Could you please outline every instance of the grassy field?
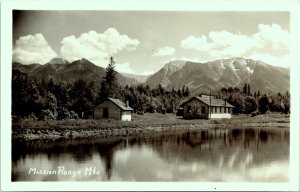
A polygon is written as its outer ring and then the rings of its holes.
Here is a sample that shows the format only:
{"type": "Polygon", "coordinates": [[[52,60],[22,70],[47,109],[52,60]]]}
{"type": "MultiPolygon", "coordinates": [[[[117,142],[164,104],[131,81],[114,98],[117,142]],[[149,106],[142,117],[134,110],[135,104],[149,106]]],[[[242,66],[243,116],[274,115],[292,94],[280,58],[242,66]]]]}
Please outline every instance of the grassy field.
{"type": "Polygon", "coordinates": [[[12,123],[12,132],[13,138],[33,139],[50,138],[54,139],[57,138],[71,138],[95,136],[107,137],[114,136],[137,135],[158,132],[183,131],[214,128],[214,129],[225,128],[273,128],[289,128],[290,124],[290,119],[287,115],[275,113],[273,114],[260,115],[253,117],[245,115],[239,115],[235,116],[231,119],[213,120],[206,120],[202,119],[188,120],[182,119],[182,117],[178,117],[173,114],[151,114],[147,113],[143,115],[132,114],[133,121],[129,122],[126,122],[109,119],[95,120],[90,119],[86,120],[82,119],[78,120],[71,119],[67,120],[55,120],[43,121],[23,120],[12,123]]]}

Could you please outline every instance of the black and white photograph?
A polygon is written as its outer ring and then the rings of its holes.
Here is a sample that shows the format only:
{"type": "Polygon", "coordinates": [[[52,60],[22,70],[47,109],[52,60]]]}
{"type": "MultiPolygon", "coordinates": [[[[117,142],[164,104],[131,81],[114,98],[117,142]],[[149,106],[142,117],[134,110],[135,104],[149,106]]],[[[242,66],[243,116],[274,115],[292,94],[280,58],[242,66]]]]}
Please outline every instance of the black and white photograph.
{"type": "MultiPolygon", "coordinates": [[[[5,136],[10,146],[5,161],[9,165],[4,165],[2,153],[1,167],[6,166],[9,171],[5,180],[14,185],[54,182],[59,184],[65,181],[83,185],[87,181],[93,183],[101,190],[101,183],[122,189],[122,183],[132,186],[141,183],[148,185],[187,183],[199,190],[203,185],[211,184],[205,190],[227,190],[226,184],[230,184],[229,190],[239,190],[235,183],[265,185],[270,190],[296,190],[295,179],[299,183],[299,150],[299,84],[293,77],[299,74],[299,60],[295,61],[293,46],[296,40],[293,35],[293,12],[286,8],[270,10],[252,10],[235,9],[223,11],[219,9],[179,9],[160,7],[158,3],[154,9],[141,8],[131,9],[131,6],[103,8],[100,0],[93,9],[81,9],[80,5],[70,8],[62,6],[57,9],[44,6],[39,9],[28,5],[23,8],[9,6],[11,32],[7,41],[1,44],[1,52],[7,59],[1,62],[1,117],[6,116],[10,124],[4,125],[1,119],[1,150],[4,144],[2,131],[7,128],[5,136]],[[8,96],[3,100],[3,86],[7,86],[8,96]],[[6,42],[11,43],[8,50],[2,46],[6,42]],[[8,82],[3,80],[3,73],[7,74],[8,82]],[[2,105],[9,100],[8,108],[2,105]]],[[[291,5],[300,5],[295,1],[289,1],[291,5]]],[[[84,188],[70,188],[74,190],[84,190],[84,188]]],[[[1,29],[1,40],[5,36],[1,29]]],[[[86,183],[86,191],[91,186],[86,183]]],[[[206,6],[199,1],[197,5],[206,6]]]]}

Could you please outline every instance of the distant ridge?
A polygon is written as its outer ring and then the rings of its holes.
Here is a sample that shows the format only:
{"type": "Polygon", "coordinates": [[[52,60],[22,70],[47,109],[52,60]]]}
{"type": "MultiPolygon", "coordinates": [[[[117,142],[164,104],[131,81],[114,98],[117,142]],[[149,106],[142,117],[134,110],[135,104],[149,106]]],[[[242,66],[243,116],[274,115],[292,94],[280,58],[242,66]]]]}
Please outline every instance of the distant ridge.
{"type": "Polygon", "coordinates": [[[138,75],[126,73],[120,73],[124,76],[130,78],[135,79],[136,83],[142,84],[146,82],[147,78],[151,75],[138,75]]]}
{"type": "Polygon", "coordinates": [[[161,70],[149,77],[145,84],[147,84],[152,87],[158,86],[160,84],[166,88],[180,88],[184,86],[189,86],[190,90],[194,92],[212,92],[220,90],[223,87],[237,87],[242,88],[245,83],[250,83],[252,92],[259,90],[266,93],[276,93],[289,91],[290,75],[289,69],[270,65],[263,62],[250,59],[247,59],[240,57],[217,60],[204,63],[189,62],[188,61],[178,68],[174,67],[170,67],[170,63],[167,63],[161,70]]]}
{"type": "Polygon", "coordinates": [[[157,72],[152,75],[148,77],[147,81],[144,83],[151,87],[155,87],[159,85],[160,84],[164,87],[168,87],[168,85],[172,84],[169,78],[176,72],[180,70],[185,66],[186,62],[185,61],[181,61],[177,60],[175,61],[171,61],[168,63],[157,72]]]}
{"type": "MultiPolygon", "coordinates": [[[[101,81],[103,76],[105,76],[105,69],[96,65],[88,60],[83,58],[72,62],[71,63],[63,59],[59,58],[52,58],[46,65],[34,64],[24,65],[20,63],[12,62],[12,68],[28,74],[29,78],[48,81],[51,79],[55,82],[60,81],[64,81],[68,83],[72,83],[79,79],[84,79],[88,81],[93,81],[100,86],[101,81]]],[[[118,76],[118,80],[121,85],[126,85],[137,84],[136,80],[132,78],[126,77],[119,73],[118,76]]]]}
{"type": "MultiPolygon", "coordinates": [[[[245,83],[250,83],[252,92],[260,90],[265,93],[274,93],[290,91],[290,73],[289,69],[270,65],[263,62],[239,57],[235,58],[217,60],[204,63],[200,63],[187,61],[170,61],[157,72],[149,76],[136,75],[123,73],[118,73],[118,81],[122,86],[129,85],[145,84],[151,87],[156,87],[160,84],[167,89],[180,88],[187,85],[192,92],[214,92],[218,91],[223,87],[237,87],[242,88],[245,83]]],[[[15,62],[12,63],[12,68],[28,74],[29,78],[48,81],[51,79],[54,81],[63,81],[71,83],[79,79],[85,79],[88,81],[93,81],[100,86],[100,82],[105,74],[105,69],[96,65],[88,60],[83,58],[72,62],[71,63],[61,58],[54,58],[45,65],[35,64],[25,65],[15,62]]]]}
{"type": "Polygon", "coordinates": [[[62,58],[55,58],[51,59],[49,63],[52,64],[66,64],[70,63],[66,60],[62,58]]]}

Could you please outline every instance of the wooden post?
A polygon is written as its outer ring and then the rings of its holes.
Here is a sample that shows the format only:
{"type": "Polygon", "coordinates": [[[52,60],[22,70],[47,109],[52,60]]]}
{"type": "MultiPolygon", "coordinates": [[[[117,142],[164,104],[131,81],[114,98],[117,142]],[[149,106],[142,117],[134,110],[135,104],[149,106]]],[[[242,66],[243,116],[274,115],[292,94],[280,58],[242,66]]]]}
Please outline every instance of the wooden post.
{"type": "Polygon", "coordinates": [[[210,100],[209,113],[209,119],[211,119],[211,91],[210,93],[210,100]]]}
{"type": "Polygon", "coordinates": [[[254,131],[257,133],[255,133],[256,141],[256,146],[258,152],[259,142],[259,130],[254,131]]]}

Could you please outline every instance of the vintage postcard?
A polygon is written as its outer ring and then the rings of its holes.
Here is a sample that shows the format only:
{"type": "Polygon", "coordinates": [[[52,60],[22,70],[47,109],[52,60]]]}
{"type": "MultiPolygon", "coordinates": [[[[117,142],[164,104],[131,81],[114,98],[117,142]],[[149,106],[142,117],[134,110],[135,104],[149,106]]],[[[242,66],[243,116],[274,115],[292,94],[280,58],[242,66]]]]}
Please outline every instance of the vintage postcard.
{"type": "Polygon", "coordinates": [[[292,1],[246,1],[242,2],[222,1],[96,1],[21,1],[4,1],[1,6],[1,183],[1,190],[74,190],[78,191],[93,190],[238,190],[299,191],[299,57],[295,50],[299,47],[299,27],[295,25],[300,2],[292,1]]]}

